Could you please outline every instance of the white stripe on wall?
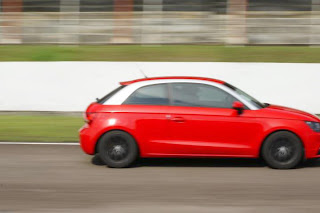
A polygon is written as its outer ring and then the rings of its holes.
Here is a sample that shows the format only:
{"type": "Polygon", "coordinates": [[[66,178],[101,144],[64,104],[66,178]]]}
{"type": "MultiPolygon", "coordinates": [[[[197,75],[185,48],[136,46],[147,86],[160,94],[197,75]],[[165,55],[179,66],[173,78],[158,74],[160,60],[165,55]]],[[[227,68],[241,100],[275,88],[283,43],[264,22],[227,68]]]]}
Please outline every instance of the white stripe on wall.
{"type": "Polygon", "coordinates": [[[0,145],[54,145],[71,146],[77,146],[81,145],[79,143],[63,142],[0,142],[0,145]]]}
{"type": "MultiPolygon", "coordinates": [[[[119,82],[135,79],[143,77],[135,62],[1,62],[0,67],[0,110],[19,111],[83,111],[95,98],[103,96],[119,85],[119,82]]],[[[255,97],[260,101],[270,103],[292,107],[315,113],[320,113],[320,64],[311,63],[307,64],[301,63],[215,63],[208,62],[206,63],[164,62],[138,62],[139,66],[149,77],[160,76],[200,76],[220,79],[228,82],[240,88],[255,97]]]]}

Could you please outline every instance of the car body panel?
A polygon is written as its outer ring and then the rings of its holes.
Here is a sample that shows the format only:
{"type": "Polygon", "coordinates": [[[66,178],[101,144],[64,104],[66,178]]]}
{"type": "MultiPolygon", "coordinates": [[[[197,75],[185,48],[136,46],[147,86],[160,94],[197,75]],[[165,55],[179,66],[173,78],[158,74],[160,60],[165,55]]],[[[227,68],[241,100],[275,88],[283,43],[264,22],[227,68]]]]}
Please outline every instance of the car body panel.
{"type": "Polygon", "coordinates": [[[184,154],[204,154],[227,155],[232,155],[253,156],[254,154],[253,145],[262,131],[262,127],[259,121],[254,118],[246,118],[250,114],[250,110],[246,110],[240,117],[234,109],[219,109],[195,107],[176,107],[172,106],[170,109],[170,114],[172,118],[170,121],[170,142],[175,148],[175,153],[184,154]],[[180,118],[180,120],[175,120],[176,118],[180,118]]]}
{"type": "MultiPolygon", "coordinates": [[[[85,153],[92,155],[96,153],[96,147],[100,137],[107,132],[114,130],[120,130],[128,132],[136,141],[139,147],[139,153],[141,157],[241,157],[256,158],[260,156],[260,151],[264,140],[271,134],[278,131],[290,131],[299,137],[303,144],[305,151],[305,158],[312,158],[319,157],[318,153],[320,146],[320,133],[314,132],[304,121],[320,122],[318,117],[302,111],[290,108],[274,105],[270,105],[264,108],[244,110],[242,114],[238,114],[237,110],[224,108],[172,106],[136,105],[118,105],[114,104],[108,105],[96,103],[91,103],[87,109],[86,113],[86,117],[90,116],[90,121],[79,130],[80,134],[80,144],[85,153]]],[[[129,85],[145,85],[145,81],[139,81],[127,83],[129,85]]],[[[160,81],[158,79],[149,82],[160,81]]]]}

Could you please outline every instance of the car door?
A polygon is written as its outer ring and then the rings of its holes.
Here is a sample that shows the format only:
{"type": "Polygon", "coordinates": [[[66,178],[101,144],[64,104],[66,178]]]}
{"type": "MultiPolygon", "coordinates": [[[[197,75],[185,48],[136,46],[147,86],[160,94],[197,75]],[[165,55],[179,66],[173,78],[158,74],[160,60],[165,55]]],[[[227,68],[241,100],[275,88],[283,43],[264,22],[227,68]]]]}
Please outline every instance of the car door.
{"type": "Polygon", "coordinates": [[[239,115],[236,110],[232,109],[233,102],[238,100],[228,93],[221,89],[211,85],[196,83],[172,83],[170,86],[172,101],[169,111],[169,141],[166,142],[170,145],[170,154],[186,156],[244,156],[249,157],[254,154],[253,148],[258,139],[259,134],[262,130],[262,127],[257,119],[249,115],[251,110],[244,110],[243,114],[239,115]]]}
{"type": "Polygon", "coordinates": [[[160,84],[155,84],[144,86],[139,88],[130,95],[123,103],[121,108],[123,113],[124,118],[121,120],[126,120],[127,122],[126,126],[130,126],[133,135],[139,144],[140,153],[143,157],[152,155],[156,153],[163,153],[166,148],[162,146],[162,142],[169,140],[168,133],[168,126],[170,121],[167,118],[168,110],[169,106],[168,85],[164,83],[160,84]]]}

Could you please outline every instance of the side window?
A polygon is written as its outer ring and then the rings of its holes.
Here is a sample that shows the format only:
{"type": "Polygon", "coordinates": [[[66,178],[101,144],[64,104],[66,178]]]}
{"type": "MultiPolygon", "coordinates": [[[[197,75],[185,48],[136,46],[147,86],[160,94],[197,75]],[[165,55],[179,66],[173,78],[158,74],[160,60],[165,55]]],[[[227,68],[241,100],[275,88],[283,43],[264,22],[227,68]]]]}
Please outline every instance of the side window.
{"type": "Polygon", "coordinates": [[[224,108],[231,108],[234,101],[238,100],[232,96],[219,88],[212,86],[203,84],[191,83],[174,83],[172,85],[173,105],[178,106],[188,106],[201,107],[224,108]]]}
{"type": "Polygon", "coordinates": [[[157,85],[152,85],[143,87],[138,89],[132,94],[131,94],[123,104],[126,105],[169,105],[168,89],[167,84],[155,84],[157,85]]]}

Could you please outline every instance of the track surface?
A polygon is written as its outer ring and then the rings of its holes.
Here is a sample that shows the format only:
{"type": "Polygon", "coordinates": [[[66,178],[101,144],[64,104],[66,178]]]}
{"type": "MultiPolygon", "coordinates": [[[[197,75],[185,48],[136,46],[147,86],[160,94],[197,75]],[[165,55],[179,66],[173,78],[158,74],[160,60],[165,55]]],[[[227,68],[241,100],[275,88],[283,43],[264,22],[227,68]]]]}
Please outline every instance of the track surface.
{"type": "Polygon", "coordinates": [[[292,170],[271,170],[258,160],[219,160],[215,159],[179,160],[158,159],[140,160],[135,168],[123,169],[111,169],[103,165],[96,165],[100,162],[95,157],[84,155],[78,146],[32,145],[0,145],[0,213],[21,212],[108,212],[116,213],[139,212],[176,212],[191,213],[218,212],[226,213],[231,212],[250,213],[291,212],[289,213],[316,212],[320,209],[320,163],[308,165],[304,168],[292,170]]]}

